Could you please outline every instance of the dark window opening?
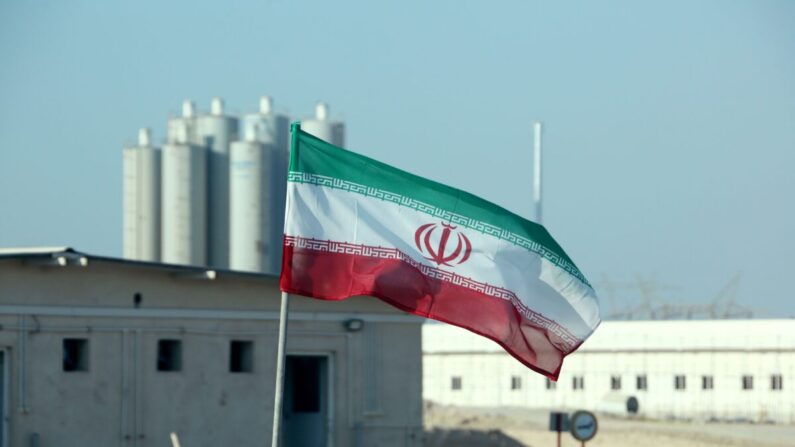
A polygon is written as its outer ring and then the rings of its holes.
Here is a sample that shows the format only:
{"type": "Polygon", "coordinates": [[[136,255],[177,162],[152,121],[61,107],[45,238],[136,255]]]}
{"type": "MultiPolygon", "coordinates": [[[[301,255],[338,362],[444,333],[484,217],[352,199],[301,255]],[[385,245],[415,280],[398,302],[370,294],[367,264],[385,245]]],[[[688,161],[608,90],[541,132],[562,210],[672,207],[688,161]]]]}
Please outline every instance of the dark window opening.
{"type": "Polygon", "coordinates": [[[454,377],[452,377],[451,384],[451,389],[454,390],[461,390],[462,388],[462,378],[458,376],[454,377]]]}
{"type": "Polygon", "coordinates": [[[245,341],[233,340],[230,344],[230,359],[229,368],[230,372],[245,373],[249,373],[253,372],[253,341],[245,341]]]}
{"type": "Polygon", "coordinates": [[[296,413],[316,413],[320,412],[321,386],[321,357],[289,357],[287,361],[291,362],[290,368],[293,378],[294,387],[292,393],[292,411],[296,413]]]}
{"type": "Polygon", "coordinates": [[[702,389],[705,390],[710,390],[714,388],[713,377],[714,376],[702,376],[702,389]]]}
{"type": "Polygon", "coordinates": [[[162,339],[158,341],[157,364],[157,371],[174,372],[181,370],[182,362],[182,344],[180,340],[162,339]]]}
{"type": "Polygon", "coordinates": [[[639,390],[646,390],[647,388],[647,376],[645,375],[638,375],[636,378],[636,389],[639,390]]]}
{"type": "Polygon", "coordinates": [[[752,390],[753,388],[753,376],[749,375],[744,375],[742,378],[742,389],[745,390],[752,390]]]}
{"type": "Polygon", "coordinates": [[[621,384],[621,377],[619,376],[611,376],[611,390],[621,390],[622,385],[621,384]]]}
{"type": "Polygon", "coordinates": [[[572,385],[574,386],[572,386],[574,390],[579,390],[584,389],[584,377],[582,376],[574,376],[573,378],[572,385]]]}
{"type": "Polygon", "coordinates": [[[549,390],[555,390],[557,385],[557,383],[548,378],[546,378],[546,389],[549,390]]]}
{"type": "Polygon", "coordinates": [[[521,377],[517,376],[512,376],[511,379],[511,390],[517,390],[521,389],[522,384],[521,381],[521,377]]]}
{"type": "Polygon", "coordinates": [[[676,391],[677,390],[685,390],[686,388],[686,379],[684,375],[677,375],[676,374],[674,383],[676,391]]]}
{"type": "Polygon", "coordinates": [[[89,364],[88,341],[89,340],[80,338],[65,338],[63,341],[63,350],[62,367],[63,371],[71,372],[82,371],[88,371],[89,364]]]}
{"type": "Polygon", "coordinates": [[[133,297],[134,305],[135,308],[139,308],[141,304],[142,300],[142,296],[141,293],[135,293],[133,297]]]}
{"type": "Polygon", "coordinates": [[[771,375],[771,389],[774,390],[782,390],[783,388],[783,378],[781,374],[771,375]]]}

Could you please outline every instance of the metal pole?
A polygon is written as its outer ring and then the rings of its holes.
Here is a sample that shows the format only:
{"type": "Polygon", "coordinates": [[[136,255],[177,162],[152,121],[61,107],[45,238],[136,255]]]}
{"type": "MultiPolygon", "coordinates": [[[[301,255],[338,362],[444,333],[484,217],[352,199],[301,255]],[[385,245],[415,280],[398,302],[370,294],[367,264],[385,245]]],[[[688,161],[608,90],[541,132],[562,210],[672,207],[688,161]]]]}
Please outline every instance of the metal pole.
{"type": "MultiPolygon", "coordinates": [[[[274,402],[272,432],[272,440],[271,447],[279,447],[280,429],[282,415],[283,399],[284,377],[286,355],[285,351],[286,345],[286,335],[288,319],[289,297],[288,293],[282,291],[281,296],[281,301],[277,353],[276,378],[274,397],[274,402]]],[[[300,130],[300,122],[293,122],[291,125],[291,158],[297,149],[298,141],[298,137],[300,130]]],[[[285,227],[289,214],[289,198],[285,203],[285,227]]]]}
{"type": "Polygon", "coordinates": [[[289,295],[285,292],[281,292],[281,298],[280,321],[279,325],[277,354],[276,377],[274,400],[272,440],[271,447],[278,447],[279,443],[280,427],[282,412],[284,379],[287,318],[289,302],[289,295]]]}
{"type": "Polygon", "coordinates": [[[542,224],[542,158],[541,139],[542,127],[541,122],[537,121],[533,123],[534,135],[534,149],[533,153],[534,157],[533,176],[533,197],[535,208],[535,219],[538,224],[542,224]]]}

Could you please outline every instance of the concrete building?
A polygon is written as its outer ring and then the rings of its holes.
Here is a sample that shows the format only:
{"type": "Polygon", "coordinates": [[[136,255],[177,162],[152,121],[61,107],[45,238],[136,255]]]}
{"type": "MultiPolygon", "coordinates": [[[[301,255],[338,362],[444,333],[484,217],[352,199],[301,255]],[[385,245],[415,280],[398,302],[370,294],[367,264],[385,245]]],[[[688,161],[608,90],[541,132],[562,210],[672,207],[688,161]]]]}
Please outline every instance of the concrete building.
{"type": "MultiPolygon", "coordinates": [[[[0,446],[170,446],[169,433],[176,432],[183,446],[267,446],[271,431],[279,299],[277,280],[275,276],[91,256],[64,247],[32,250],[0,250],[0,442],[0,446]]],[[[283,438],[286,446],[418,446],[422,443],[421,364],[421,319],[401,313],[378,300],[361,296],[340,302],[328,302],[296,296],[291,300],[283,438]]]]}
{"type": "Polygon", "coordinates": [[[765,422],[795,423],[795,320],[678,320],[674,321],[607,321],[573,354],[566,358],[559,381],[555,383],[526,368],[507,354],[495,343],[466,331],[449,325],[427,324],[423,326],[423,399],[443,404],[467,406],[513,406],[543,408],[579,408],[624,415],[637,413],[646,417],[707,420],[741,420],[765,422]]]}

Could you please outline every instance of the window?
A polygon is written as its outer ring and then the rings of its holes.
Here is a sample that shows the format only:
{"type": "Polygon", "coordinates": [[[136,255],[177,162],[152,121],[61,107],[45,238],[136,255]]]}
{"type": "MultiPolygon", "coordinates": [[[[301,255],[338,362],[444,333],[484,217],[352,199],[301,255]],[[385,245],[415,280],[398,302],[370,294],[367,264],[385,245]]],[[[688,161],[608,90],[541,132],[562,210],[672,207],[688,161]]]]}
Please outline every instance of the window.
{"type": "Polygon", "coordinates": [[[742,389],[745,390],[752,390],[753,388],[753,376],[749,375],[744,375],[742,378],[742,389]]]}
{"type": "Polygon", "coordinates": [[[774,374],[776,375],[771,375],[771,390],[782,390],[783,388],[783,378],[781,374],[774,374]]]}
{"type": "Polygon", "coordinates": [[[453,376],[451,382],[451,389],[454,390],[461,390],[462,388],[462,378],[459,376],[453,376]]]}
{"type": "Polygon", "coordinates": [[[557,383],[548,378],[546,378],[546,389],[549,390],[555,390],[557,385],[557,383]]]}
{"type": "Polygon", "coordinates": [[[237,373],[249,373],[253,372],[253,341],[244,341],[234,340],[230,342],[230,356],[229,371],[237,373]]]}
{"type": "Polygon", "coordinates": [[[644,373],[644,375],[637,375],[636,378],[636,389],[639,390],[646,390],[647,388],[647,377],[644,373]]]}
{"type": "Polygon", "coordinates": [[[686,379],[684,375],[677,375],[675,376],[674,385],[676,390],[685,390],[686,388],[686,379]]]}
{"type": "Polygon", "coordinates": [[[714,388],[713,380],[713,376],[708,376],[704,375],[706,376],[702,376],[702,389],[705,390],[710,390],[714,388]]]}
{"type": "Polygon", "coordinates": [[[88,340],[83,338],[64,338],[63,343],[62,370],[68,372],[73,372],[88,371],[89,356],[88,349],[88,340]]]}
{"type": "Polygon", "coordinates": [[[572,382],[572,386],[574,390],[577,390],[584,389],[584,377],[582,376],[574,376],[572,382]]]}
{"type": "Polygon", "coordinates": [[[512,376],[511,379],[511,390],[517,390],[521,389],[521,385],[522,385],[521,381],[521,377],[517,376],[512,376]]]}
{"type": "Polygon", "coordinates": [[[613,375],[615,376],[611,376],[611,389],[614,390],[621,390],[621,376],[617,376],[613,375]]]}
{"type": "Polygon", "coordinates": [[[181,371],[181,350],[181,340],[176,340],[162,339],[158,341],[157,364],[157,370],[167,372],[181,371]]]}

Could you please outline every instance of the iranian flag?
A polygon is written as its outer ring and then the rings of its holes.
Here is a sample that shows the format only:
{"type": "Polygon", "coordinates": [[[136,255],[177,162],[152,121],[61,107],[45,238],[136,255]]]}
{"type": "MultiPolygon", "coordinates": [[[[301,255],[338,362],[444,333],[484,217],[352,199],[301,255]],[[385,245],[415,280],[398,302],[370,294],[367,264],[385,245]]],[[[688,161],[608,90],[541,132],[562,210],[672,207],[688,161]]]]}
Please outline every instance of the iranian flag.
{"type": "Polygon", "coordinates": [[[591,285],[545,228],[469,193],[428,180],[332,145],[304,132],[296,122],[292,129],[292,147],[289,166],[283,258],[280,283],[282,291],[327,300],[341,300],[352,296],[371,295],[407,312],[462,327],[493,340],[524,365],[554,380],[558,377],[564,357],[576,349],[600,324],[598,301],[591,285]]]}

